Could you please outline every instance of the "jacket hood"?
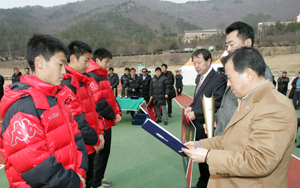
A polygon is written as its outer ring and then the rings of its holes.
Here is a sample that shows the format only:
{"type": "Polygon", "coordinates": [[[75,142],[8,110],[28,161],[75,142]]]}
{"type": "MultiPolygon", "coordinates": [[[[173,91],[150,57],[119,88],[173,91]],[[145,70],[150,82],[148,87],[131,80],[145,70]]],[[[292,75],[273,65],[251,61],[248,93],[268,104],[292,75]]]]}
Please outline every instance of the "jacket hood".
{"type": "Polygon", "coordinates": [[[33,75],[28,75],[30,76],[21,76],[20,81],[15,83],[11,85],[6,86],[4,95],[1,100],[0,107],[0,117],[3,118],[6,112],[11,105],[18,100],[23,97],[31,95],[36,97],[33,98],[36,108],[42,109],[46,109],[49,108],[49,104],[45,104],[40,102],[42,97],[46,97],[45,96],[41,94],[43,93],[50,96],[55,96],[61,87],[59,84],[59,86],[55,86],[48,84],[41,80],[37,77],[33,75]]]}
{"type": "Polygon", "coordinates": [[[65,64],[65,68],[67,72],[64,76],[65,78],[65,75],[70,74],[74,75],[77,79],[79,82],[86,83],[89,79],[87,76],[81,73],[70,67],[66,65],[65,64]]]}
{"type": "Polygon", "coordinates": [[[89,65],[86,71],[87,73],[92,72],[94,72],[99,75],[103,77],[106,77],[108,73],[108,71],[100,66],[91,58],[89,62],[89,65]]]}

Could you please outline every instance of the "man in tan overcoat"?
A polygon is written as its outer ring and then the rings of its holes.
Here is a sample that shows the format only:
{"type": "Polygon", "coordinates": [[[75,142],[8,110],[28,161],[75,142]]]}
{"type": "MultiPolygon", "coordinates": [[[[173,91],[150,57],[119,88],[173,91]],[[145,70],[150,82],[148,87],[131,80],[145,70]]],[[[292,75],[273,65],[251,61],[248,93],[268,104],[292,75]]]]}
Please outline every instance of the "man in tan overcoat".
{"type": "Polygon", "coordinates": [[[287,174],[289,163],[294,145],[296,136],[297,120],[295,111],[293,106],[289,99],[278,92],[272,83],[264,78],[264,74],[266,66],[262,56],[257,50],[247,47],[243,47],[228,55],[223,61],[228,79],[227,84],[238,99],[238,106],[231,120],[227,126],[222,136],[205,139],[199,141],[185,143],[189,149],[182,149],[194,162],[201,163],[208,163],[211,176],[208,183],[208,187],[215,188],[220,188],[241,187],[246,188],[250,187],[257,188],[261,187],[270,188],[287,188],[287,174]]]}

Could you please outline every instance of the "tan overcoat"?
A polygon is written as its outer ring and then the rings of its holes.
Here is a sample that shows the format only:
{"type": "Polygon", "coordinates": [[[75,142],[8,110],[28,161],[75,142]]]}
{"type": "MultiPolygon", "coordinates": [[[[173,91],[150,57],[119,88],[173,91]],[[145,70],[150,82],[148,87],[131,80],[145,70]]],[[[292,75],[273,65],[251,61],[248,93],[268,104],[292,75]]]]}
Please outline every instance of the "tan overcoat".
{"type": "Polygon", "coordinates": [[[211,175],[208,184],[208,188],[228,188],[232,187],[245,188],[258,188],[262,187],[267,188],[287,188],[287,174],[289,163],[294,145],[296,136],[297,120],[295,110],[290,100],[275,89],[274,85],[271,82],[264,85],[253,93],[242,106],[240,110],[235,112],[231,120],[227,126],[222,136],[201,140],[201,144],[203,148],[211,149],[209,156],[209,170],[211,175]]]}

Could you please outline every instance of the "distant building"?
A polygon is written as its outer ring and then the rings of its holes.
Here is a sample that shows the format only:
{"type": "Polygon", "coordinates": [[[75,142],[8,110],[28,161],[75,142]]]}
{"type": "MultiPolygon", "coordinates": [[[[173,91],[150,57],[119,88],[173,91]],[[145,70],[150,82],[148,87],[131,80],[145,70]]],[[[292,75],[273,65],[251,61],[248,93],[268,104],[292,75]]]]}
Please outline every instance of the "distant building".
{"type": "Polygon", "coordinates": [[[201,30],[185,31],[185,32],[184,36],[182,40],[185,43],[190,43],[192,40],[207,39],[211,36],[215,34],[222,33],[223,31],[215,29],[208,29],[206,30],[201,30]]]}
{"type": "Polygon", "coordinates": [[[300,21],[300,12],[299,15],[295,17],[293,21],[295,22],[293,23],[299,23],[300,21]]]}
{"type": "MultiPolygon", "coordinates": [[[[275,27],[276,23],[277,22],[261,22],[259,23],[258,24],[258,30],[261,31],[262,31],[262,27],[264,26],[271,27],[269,26],[274,25],[275,27]]],[[[291,23],[295,23],[292,21],[287,21],[283,22],[279,22],[282,24],[286,26],[287,25],[291,23]]]]}

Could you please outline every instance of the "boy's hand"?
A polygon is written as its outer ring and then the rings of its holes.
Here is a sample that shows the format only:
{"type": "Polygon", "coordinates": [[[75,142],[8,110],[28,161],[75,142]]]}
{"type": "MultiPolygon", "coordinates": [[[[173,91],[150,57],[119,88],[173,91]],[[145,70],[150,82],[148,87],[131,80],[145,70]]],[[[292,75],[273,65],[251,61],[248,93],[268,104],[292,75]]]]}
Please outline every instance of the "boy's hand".
{"type": "Polygon", "coordinates": [[[105,141],[104,136],[105,135],[101,134],[99,136],[101,149],[105,148],[104,147],[105,141]]]}
{"type": "Polygon", "coordinates": [[[77,173],[77,174],[82,182],[83,183],[83,187],[81,188],[86,188],[86,181],[82,176],[81,174],[77,173]]]}
{"type": "Polygon", "coordinates": [[[117,126],[118,122],[119,124],[122,118],[120,115],[121,114],[117,114],[115,121],[115,126],[116,124],[117,126]]]}

